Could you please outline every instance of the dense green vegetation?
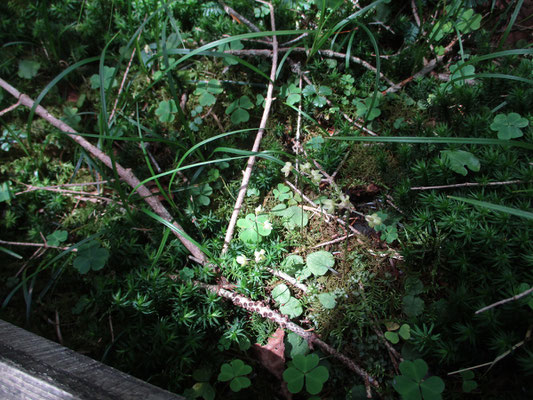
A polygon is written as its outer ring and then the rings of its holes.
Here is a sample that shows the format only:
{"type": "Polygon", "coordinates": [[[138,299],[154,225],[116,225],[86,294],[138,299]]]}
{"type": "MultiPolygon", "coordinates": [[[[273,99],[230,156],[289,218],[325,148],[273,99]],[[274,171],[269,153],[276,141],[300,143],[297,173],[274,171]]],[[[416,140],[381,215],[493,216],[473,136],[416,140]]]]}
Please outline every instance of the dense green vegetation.
{"type": "Polygon", "coordinates": [[[4,262],[0,271],[1,317],[166,389],[194,398],[292,398],[357,399],[371,396],[386,399],[525,399],[533,397],[533,348],[530,340],[533,327],[533,220],[531,197],[533,186],[533,50],[522,34],[531,31],[531,8],[522,0],[504,2],[475,0],[354,1],[324,0],[227,1],[23,0],[0,3],[0,190],[0,248],[4,262]],[[23,96],[18,103],[8,83],[69,126],[48,118],[23,96]],[[505,298],[510,300],[486,310],[481,309],[505,298]]]}

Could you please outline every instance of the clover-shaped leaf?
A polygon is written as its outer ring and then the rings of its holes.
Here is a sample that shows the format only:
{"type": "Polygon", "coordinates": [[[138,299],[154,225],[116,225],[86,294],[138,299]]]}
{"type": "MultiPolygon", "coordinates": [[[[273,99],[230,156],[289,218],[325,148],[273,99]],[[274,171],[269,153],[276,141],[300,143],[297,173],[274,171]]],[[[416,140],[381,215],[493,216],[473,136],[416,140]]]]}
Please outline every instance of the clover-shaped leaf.
{"type": "Polygon", "coordinates": [[[398,234],[397,229],[395,225],[385,226],[381,231],[381,240],[383,240],[387,242],[387,243],[391,243],[398,239],[398,234]]]}
{"type": "Polygon", "coordinates": [[[307,226],[309,219],[308,213],[302,209],[303,208],[299,206],[295,205],[285,209],[280,215],[284,218],[284,224],[283,222],[284,227],[290,230],[296,227],[303,227],[307,226]]]}
{"type": "MultiPolygon", "coordinates": [[[[104,84],[104,88],[106,89],[108,88],[112,78],[115,71],[115,67],[110,67],[104,66],[103,72],[104,84]]],[[[90,77],[91,88],[94,89],[99,89],[100,87],[100,78],[99,74],[95,74],[90,77]]],[[[119,86],[118,85],[118,83],[116,79],[113,79],[112,86],[113,87],[119,86]]]]}
{"type": "Polygon", "coordinates": [[[73,264],[76,269],[82,274],[85,274],[91,270],[97,271],[103,268],[109,257],[109,251],[106,249],[101,247],[99,242],[92,240],[78,248],[78,252],[73,264]]]}
{"type": "Polygon", "coordinates": [[[71,127],[75,129],[79,129],[79,123],[81,122],[81,118],[77,113],[79,108],[66,106],[63,109],[64,116],[60,119],[64,122],[71,127]]]}
{"type": "Polygon", "coordinates": [[[40,63],[36,61],[30,60],[20,60],[18,64],[18,76],[21,78],[27,79],[31,79],[37,75],[38,71],[40,68],[40,63]]]}
{"type": "Polygon", "coordinates": [[[465,79],[473,79],[475,72],[475,67],[472,65],[468,65],[461,67],[464,63],[463,61],[459,61],[458,63],[450,66],[450,73],[451,71],[450,81],[453,81],[454,85],[465,85],[465,79]]]}
{"type": "MultiPolygon", "coordinates": [[[[244,46],[240,40],[237,40],[230,42],[219,46],[218,49],[219,52],[223,52],[227,50],[241,50],[245,47],[244,46]]],[[[238,63],[239,62],[234,59],[234,56],[229,57],[225,57],[223,62],[227,65],[237,65],[238,63]]]]}
{"type": "Polygon", "coordinates": [[[336,300],[334,295],[330,293],[322,293],[318,295],[318,298],[323,307],[327,309],[331,309],[335,308],[336,304],[336,300]]]}
{"type": "Polygon", "coordinates": [[[472,171],[476,172],[480,170],[480,164],[479,159],[469,152],[461,150],[445,150],[440,152],[441,154],[441,160],[451,169],[455,172],[460,174],[466,176],[468,172],[465,166],[469,168],[472,171]]]}
{"type": "Polygon", "coordinates": [[[300,301],[294,297],[290,297],[288,301],[280,306],[280,311],[284,314],[289,316],[290,318],[294,318],[299,316],[303,313],[303,309],[300,301]]]}
{"type": "Polygon", "coordinates": [[[172,122],[175,118],[174,114],[178,111],[176,104],[174,100],[165,101],[165,100],[160,102],[158,107],[155,112],[161,122],[172,122]]]}
{"type": "Polygon", "coordinates": [[[371,109],[370,109],[372,102],[372,97],[369,97],[364,100],[359,100],[355,102],[357,109],[357,116],[362,117],[367,117],[368,121],[371,121],[381,115],[381,111],[379,108],[379,97],[376,97],[371,109]]]}
{"type": "Polygon", "coordinates": [[[254,243],[258,243],[261,239],[262,236],[269,236],[272,230],[272,225],[268,219],[268,215],[263,214],[263,215],[248,214],[245,218],[240,218],[237,222],[237,226],[242,229],[239,235],[239,237],[243,242],[251,244],[254,243]]]}
{"type": "Polygon", "coordinates": [[[286,96],[286,103],[290,105],[294,105],[296,103],[300,101],[301,97],[302,90],[297,86],[293,83],[288,86],[289,87],[284,90],[282,94],[286,96]]]}
{"type": "Polygon", "coordinates": [[[221,371],[218,376],[218,380],[222,382],[230,381],[230,386],[231,390],[238,393],[241,389],[249,387],[251,383],[250,379],[245,376],[252,372],[252,368],[241,360],[237,359],[229,363],[224,363],[221,367],[221,371]]]}
{"type": "Polygon", "coordinates": [[[272,290],[272,296],[275,301],[281,304],[287,303],[291,297],[290,291],[287,285],[285,284],[281,284],[277,286],[272,290]]]}
{"type": "Polygon", "coordinates": [[[303,89],[302,93],[305,97],[310,99],[314,105],[321,108],[327,103],[326,96],[331,95],[333,90],[327,86],[319,86],[318,89],[314,85],[310,84],[303,89]]]}
{"type": "Polygon", "coordinates": [[[526,127],[530,123],[527,119],[522,117],[517,113],[510,113],[508,114],[499,114],[495,116],[493,122],[490,126],[491,129],[498,132],[498,138],[502,140],[507,140],[523,136],[522,128],[526,127]]]}
{"type": "Polygon", "coordinates": [[[276,186],[278,187],[273,190],[274,197],[278,200],[282,202],[293,197],[293,193],[291,192],[289,187],[281,183],[276,186]]]}
{"type": "Polygon", "coordinates": [[[326,251],[318,251],[308,255],[306,259],[306,264],[309,269],[313,274],[317,276],[324,275],[328,270],[328,269],[332,268],[335,262],[334,258],[332,254],[326,251]]]}
{"type": "Polygon", "coordinates": [[[47,235],[46,240],[48,245],[53,246],[59,246],[59,244],[63,242],[67,239],[68,235],[67,231],[62,230],[58,230],[51,234],[47,235]]]}
{"type": "Polygon", "coordinates": [[[315,354],[309,354],[307,355],[296,355],[293,359],[291,366],[283,372],[283,378],[287,385],[288,390],[292,393],[297,393],[301,391],[305,383],[306,389],[308,393],[314,395],[319,393],[322,389],[324,384],[329,377],[329,372],[327,368],[323,366],[319,366],[319,357],[315,354]]]}
{"type": "Polygon", "coordinates": [[[254,106],[249,97],[245,95],[234,101],[227,107],[225,112],[227,116],[231,114],[231,119],[232,123],[237,124],[249,121],[249,114],[247,110],[253,108],[254,106]]]}
{"type": "Polygon", "coordinates": [[[200,184],[202,185],[192,187],[190,191],[191,194],[197,202],[201,205],[206,206],[210,204],[210,200],[209,195],[210,197],[213,192],[212,188],[209,184],[205,183],[206,184],[200,184]]]}
{"type": "Polygon", "coordinates": [[[462,388],[464,393],[469,393],[476,389],[478,386],[477,382],[474,379],[475,376],[473,371],[469,370],[460,373],[463,380],[462,388]]]}
{"type": "Polygon", "coordinates": [[[461,13],[457,21],[456,25],[457,29],[463,33],[468,33],[472,31],[476,30],[480,28],[480,24],[482,17],[480,14],[475,14],[473,9],[469,8],[461,13]]]}
{"type": "Polygon", "coordinates": [[[316,136],[307,141],[307,142],[305,145],[307,148],[316,150],[320,150],[320,149],[325,142],[324,138],[321,136],[316,136]]]}
{"type": "Polygon", "coordinates": [[[442,398],[441,394],[444,390],[444,381],[436,375],[424,380],[428,370],[428,366],[424,360],[419,359],[412,361],[403,361],[400,365],[400,371],[402,375],[394,377],[393,386],[396,391],[402,395],[402,399],[409,400],[419,400],[423,398],[425,400],[439,400],[442,398]]]}
{"type": "Polygon", "coordinates": [[[193,94],[200,96],[198,100],[201,106],[210,106],[216,104],[216,97],[213,95],[219,94],[223,92],[222,86],[218,80],[213,79],[208,82],[199,84],[193,94]]]}

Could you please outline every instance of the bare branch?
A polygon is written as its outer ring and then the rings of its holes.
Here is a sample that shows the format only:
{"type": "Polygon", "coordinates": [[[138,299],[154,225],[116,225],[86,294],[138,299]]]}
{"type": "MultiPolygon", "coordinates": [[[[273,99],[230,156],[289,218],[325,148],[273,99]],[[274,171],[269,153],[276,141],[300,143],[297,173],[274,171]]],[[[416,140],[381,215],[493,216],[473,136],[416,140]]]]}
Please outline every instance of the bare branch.
{"type": "MultiPolygon", "coordinates": [[[[251,151],[255,153],[258,151],[266,126],[270,111],[273,99],[274,81],[275,81],[278,58],[278,48],[276,36],[272,36],[272,54],[273,54],[270,78],[267,90],[267,95],[265,101],[264,110],[258,131],[251,151]]],[[[223,247],[222,254],[226,253],[230,242],[232,238],[237,219],[245,197],[246,192],[256,158],[256,156],[251,156],[248,161],[234,208],[226,233],[223,247]]],[[[275,31],[275,23],[274,10],[273,6],[269,4],[271,20],[272,31],[275,31]]]]}
{"type": "Polygon", "coordinates": [[[20,98],[16,103],[10,106],[5,109],[0,111],[0,116],[2,116],[7,113],[17,108],[20,104],[20,98]]]}
{"type": "Polygon", "coordinates": [[[219,0],[219,4],[224,8],[224,11],[235,19],[243,23],[249,27],[249,29],[255,32],[260,32],[260,30],[258,27],[243,16],[237,12],[232,8],[225,4],[223,1],[219,0]]]}
{"type": "Polygon", "coordinates": [[[525,183],[527,182],[520,180],[512,180],[510,181],[493,182],[483,183],[475,183],[469,182],[457,184],[445,185],[432,186],[418,187],[411,187],[410,190],[426,190],[441,189],[445,189],[463,187],[491,186],[507,185],[525,183]]]}
{"type": "Polygon", "coordinates": [[[531,293],[533,292],[533,287],[530,288],[514,296],[501,300],[490,305],[482,308],[476,311],[475,314],[478,314],[486,311],[493,308],[504,304],[510,302],[514,301],[526,296],[531,293]]]}

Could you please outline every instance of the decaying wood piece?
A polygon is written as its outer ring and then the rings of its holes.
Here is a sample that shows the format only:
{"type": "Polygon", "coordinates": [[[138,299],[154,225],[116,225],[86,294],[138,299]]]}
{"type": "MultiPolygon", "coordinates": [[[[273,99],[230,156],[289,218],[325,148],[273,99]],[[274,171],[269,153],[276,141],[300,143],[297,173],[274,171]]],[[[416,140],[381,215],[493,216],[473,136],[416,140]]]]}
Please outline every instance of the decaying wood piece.
{"type": "Polygon", "coordinates": [[[80,354],[58,344],[24,330],[4,321],[0,320],[0,399],[5,400],[17,400],[21,399],[42,400],[64,400],[68,399],[77,400],[180,400],[184,398],[142,381],[80,354]]]}

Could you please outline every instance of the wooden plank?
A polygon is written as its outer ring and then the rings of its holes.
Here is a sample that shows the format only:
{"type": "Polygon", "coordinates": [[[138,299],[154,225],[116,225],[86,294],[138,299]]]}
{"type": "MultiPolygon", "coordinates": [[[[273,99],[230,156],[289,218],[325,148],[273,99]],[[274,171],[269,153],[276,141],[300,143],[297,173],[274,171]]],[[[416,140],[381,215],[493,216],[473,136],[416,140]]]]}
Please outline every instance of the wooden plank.
{"type": "Polygon", "coordinates": [[[68,399],[93,400],[183,400],[184,398],[142,381],[64,347],[4,321],[0,320],[0,400],[64,400],[68,399]]]}

